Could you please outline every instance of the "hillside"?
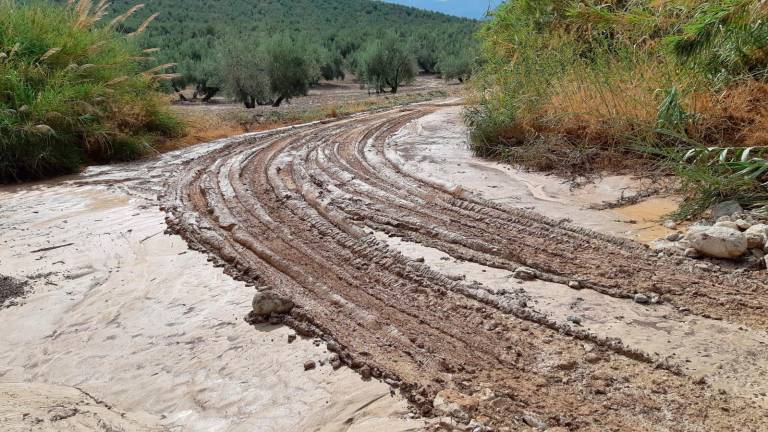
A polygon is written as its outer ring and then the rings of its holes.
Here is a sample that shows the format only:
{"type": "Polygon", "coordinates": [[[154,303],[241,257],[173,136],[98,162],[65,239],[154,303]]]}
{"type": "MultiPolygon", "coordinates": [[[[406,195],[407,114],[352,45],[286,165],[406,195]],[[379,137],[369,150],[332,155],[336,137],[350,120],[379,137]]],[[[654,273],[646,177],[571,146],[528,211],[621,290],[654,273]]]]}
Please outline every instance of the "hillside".
{"type": "MultiPolygon", "coordinates": [[[[140,43],[144,48],[160,48],[159,61],[179,63],[181,72],[188,76],[205,75],[206,64],[221,39],[235,35],[239,39],[270,37],[278,34],[287,35],[293,39],[303,39],[324,47],[332,54],[347,58],[370,41],[388,34],[394,34],[413,45],[423,69],[433,72],[437,52],[450,46],[464,45],[470,41],[478,28],[478,21],[399,5],[367,0],[274,0],[264,1],[242,0],[158,0],[151,2],[125,22],[121,31],[132,32],[147,18],[155,13],[159,14],[142,36],[140,43]]],[[[115,0],[112,7],[114,13],[122,13],[135,4],[135,0],[115,0]]]]}
{"type": "MultiPolygon", "coordinates": [[[[240,0],[156,0],[146,4],[145,8],[133,16],[126,24],[127,30],[132,30],[142,21],[154,12],[160,14],[153,24],[147,31],[148,39],[161,41],[161,45],[168,46],[173,42],[180,43],[193,39],[205,38],[232,32],[242,32],[270,34],[287,32],[308,33],[320,38],[338,38],[350,41],[359,41],[358,36],[368,37],[393,30],[406,34],[439,32],[448,35],[469,35],[476,30],[476,21],[411,7],[368,0],[274,0],[266,1],[240,0]]],[[[112,9],[121,13],[136,4],[135,0],[114,0],[112,9]]]]}

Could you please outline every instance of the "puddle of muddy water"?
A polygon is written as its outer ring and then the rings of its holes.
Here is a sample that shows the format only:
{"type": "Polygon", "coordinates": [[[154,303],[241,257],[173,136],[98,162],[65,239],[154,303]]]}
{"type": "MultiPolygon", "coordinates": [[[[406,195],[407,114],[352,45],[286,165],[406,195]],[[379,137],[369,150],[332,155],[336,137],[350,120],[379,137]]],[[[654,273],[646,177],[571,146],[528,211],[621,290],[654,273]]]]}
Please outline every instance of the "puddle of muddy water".
{"type": "Polygon", "coordinates": [[[667,197],[655,197],[636,204],[617,208],[611,211],[618,214],[626,221],[633,221],[637,224],[634,229],[634,239],[641,242],[647,242],[665,237],[673,232],[662,225],[663,218],[677,210],[680,203],[678,199],[667,197]]]}
{"type": "Polygon", "coordinates": [[[95,186],[54,186],[0,193],[0,273],[29,281],[31,294],[17,306],[0,310],[3,330],[0,334],[0,383],[48,383],[79,388],[127,413],[161,418],[160,424],[173,430],[198,431],[262,431],[317,430],[397,431],[418,428],[424,423],[410,419],[405,401],[391,396],[389,387],[377,381],[365,382],[350,369],[334,370],[327,364],[305,373],[304,361],[328,359],[329,354],[323,345],[300,339],[288,344],[289,329],[278,325],[255,329],[241,319],[249,310],[253,289],[233,280],[207,262],[205,255],[189,250],[182,238],[165,235],[164,216],[154,204],[95,186]]]}

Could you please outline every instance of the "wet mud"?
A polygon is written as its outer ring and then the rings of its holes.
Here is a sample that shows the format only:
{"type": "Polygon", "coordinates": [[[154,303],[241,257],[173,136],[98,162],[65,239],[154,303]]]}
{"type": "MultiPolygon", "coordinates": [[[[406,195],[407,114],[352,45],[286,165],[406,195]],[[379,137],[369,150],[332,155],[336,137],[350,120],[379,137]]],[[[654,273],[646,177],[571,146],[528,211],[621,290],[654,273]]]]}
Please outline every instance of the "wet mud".
{"type": "Polygon", "coordinates": [[[0,190],[0,273],[28,282],[28,295],[10,307],[0,309],[0,431],[221,431],[404,431],[422,428],[423,421],[410,418],[406,401],[391,396],[389,385],[376,381],[364,382],[359,375],[346,368],[335,370],[326,361],[331,354],[324,345],[301,337],[289,344],[290,328],[265,324],[254,328],[242,319],[249,309],[254,289],[226,276],[200,253],[190,251],[184,239],[164,233],[167,228],[152,193],[162,188],[164,177],[173,172],[173,158],[161,158],[143,163],[94,168],[82,176],[37,185],[0,190]],[[313,371],[304,372],[304,361],[326,362],[313,371]]]}
{"type": "Polygon", "coordinates": [[[447,399],[453,416],[471,418],[504,431],[561,427],[571,430],[765,430],[767,412],[759,379],[764,376],[767,291],[766,272],[737,273],[679,258],[659,258],[640,243],[612,235],[627,228],[628,222],[603,223],[600,219],[616,217],[572,208],[568,215],[547,216],[546,206],[569,206],[534,183],[519,182],[536,200],[533,210],[513,203],[529,195],[492,197],[409,168],[395,150],[409,127],[447,110],[439,105],[424,104],[244,138],[180,164],[180,177],[170,182],[161,200],[169,226],[238,280],[291,299],[297,306],[286,320],[291,326],[324,338],[345,363],[363,374],[398,388],[425,415],[440,414],[447,399]],[[437,264],[450,261],[508,275],[524,268],[536,280],[517,289],[500,284],[467,279],[468,270],[455,274],[437,264]],[[754,369],[731,368],[717,374],[730,360],[722,357],[686,368],[686,360],[696,362],[714,349],[717,331],[727,335],[723,343],[753,358],[754,369]],[[405,243],[436,252],[437,260],[405,254],[405,243]],[[658,299],[663,305],[635,305],[632,299],[639,292],[658,299]],[[564,303],[572,306],[579,319],[562,319],[564,303]],[[737,391],[727,383],[747,383],[752,394],[737,391]],[[576,222],[591,217],[602,233],[576,222]],[[625,318],[604,319],[606,311],[613,309],[625,318]],[[640,337],[645,327],[655,329],[654,337],[640,337]],[[676,328],[665,329],[675,318],[682,323],[676,328]],[[715,321],[730,321],[717,330],[715,321]],[[731,333],[746,332],[743,341],[731,333]],[[654,339],[668,337],[669,344],[654,339]]]}

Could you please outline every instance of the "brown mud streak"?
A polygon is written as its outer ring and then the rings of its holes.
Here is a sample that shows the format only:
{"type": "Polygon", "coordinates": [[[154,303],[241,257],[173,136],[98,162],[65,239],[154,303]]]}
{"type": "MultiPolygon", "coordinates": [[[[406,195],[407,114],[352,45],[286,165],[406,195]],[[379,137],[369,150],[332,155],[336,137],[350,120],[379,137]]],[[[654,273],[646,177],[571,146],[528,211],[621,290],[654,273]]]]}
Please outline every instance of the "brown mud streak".
{"type": "Polygon", "coordinates": [[[510,270],[524,264],[537,270],[542,278],[558,281],[579,280],[599,291],[626,298],[638,290],[664,293],[698,311],[731,316],[746,324],[763,327],[766,317],[760,317],[766,285],[753,278],[732,279],[725,273],[700,271],[669,259],[651,258],[644,247],[519,210],[515,210],[433,184],[400,171],[386,156],[387,139],[408,122],[438,109],[422,104],[243,140],[191,161],[169,187],[164,202],[170,228],[185,237],[193,248],[208,252],[229,274],[289,297],[298,305],[287,320],[289,325],[334,339],[346,364],[397,386],[425,414],[431,414],[432,400],[440,390],[451,389],[470,396],[470,415],[491,425],[519,426],[535,417],[549,425],[586,430],[691,430],[733,430],[734,425],[757,431],[767,422],[765,411],[746,400],[714,393],[710,387],[642,361],[650,358],[620,344],[561,327],[521,305],[519,294],[497,295],[478,287],[456,282],[393,251],[362,228],[371,228],[411,239],[463,259],[510,270]],[[587,356],[581,339],[591,340],[598,346],[587,356]],[[736,313],[736,298],[743,298],[742,311],[736,313]],[[718,301],[725,295],[735,303],[718,301]]]}

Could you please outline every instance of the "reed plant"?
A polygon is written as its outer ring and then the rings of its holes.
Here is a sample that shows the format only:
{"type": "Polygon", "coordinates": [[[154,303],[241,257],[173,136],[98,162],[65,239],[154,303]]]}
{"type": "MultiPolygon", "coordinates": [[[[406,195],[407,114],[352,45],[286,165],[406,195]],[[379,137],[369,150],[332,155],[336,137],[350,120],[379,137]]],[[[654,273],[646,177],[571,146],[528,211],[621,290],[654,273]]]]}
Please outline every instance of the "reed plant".
{"type": "Polygon", "coordinates": [[[86,163],[134,159],[151,151],[156,139],[180,134],[183,126],[169,112],[155,90],[158,82],[174,77],[164,72],[170,65],[153,66],[152,54],[135,47],[133,39],[148,26],[153,18],[148,19],[132,34],[117,33],[114,29],[142,6],[137,6],[106,22],[108,3],[104,0],[93,2],[89,0],[69,1],[66,6],[40,2],[17,2],[13,0],[0,0],[0,181],[7,182],[73,172],[86,163]]]}

